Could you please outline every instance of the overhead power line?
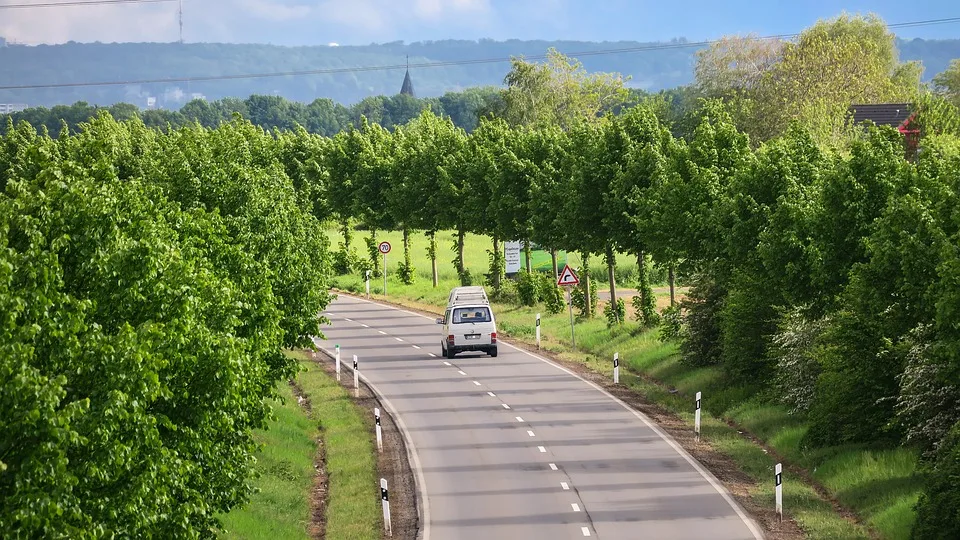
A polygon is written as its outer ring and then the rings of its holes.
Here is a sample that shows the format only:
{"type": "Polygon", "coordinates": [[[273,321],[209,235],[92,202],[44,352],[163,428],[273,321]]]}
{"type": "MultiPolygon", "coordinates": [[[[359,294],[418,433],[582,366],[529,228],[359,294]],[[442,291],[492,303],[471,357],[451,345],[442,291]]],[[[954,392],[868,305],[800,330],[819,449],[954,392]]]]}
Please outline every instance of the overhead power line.
{"type": "Polygon", "coordinates": [[[42,8],[89,6],[115,5],[122,4],[140,4],[163,3],[174,2],[178,0],[68,0],[60,2],[24,3],[8,4],[0,4],[0,9],[19,9],[42,8]]]}
{"type": "MultiPolygon", "coordinates": [[[[317,75],[343,74],[395,70],[411,68],[426,68],[473,65],[510,62],[512,58],[497,57],[499,58],[471,59],[405,64],[316,69],[279,72],[224,75],[172,77],[148,79],[109,81],[95,81],[68,83],[10,85],[0,86],[0,90],[15,90],[105,86],[194,82],[317,75]]],[[[669,43],[612,49],[572,52],[563,54],[571,57],[594,56],[709,46],[720,40],[706,40],[695,42],[669,43]]],[[[888,28],[917,27],[960,22],[960,16],[950,18],[932,19],[891,24],[887,24],[888,28]]],[[[788,39],[799,37],[799,33],[766,36],[758,38],[762,40],[775,39],[788,39]]],[[[540,60],[548,58],[546,54],[523,56],[526,60],[540,60]]]]}

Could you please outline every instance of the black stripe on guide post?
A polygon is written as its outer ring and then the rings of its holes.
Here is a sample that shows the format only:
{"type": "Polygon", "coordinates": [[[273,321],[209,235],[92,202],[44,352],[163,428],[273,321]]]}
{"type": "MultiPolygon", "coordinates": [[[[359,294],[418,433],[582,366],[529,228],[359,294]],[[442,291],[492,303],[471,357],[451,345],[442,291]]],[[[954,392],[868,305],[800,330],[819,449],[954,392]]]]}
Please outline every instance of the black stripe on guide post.
{"type": "Polygon", "coordinates": [[[376,426],[381,426],[381,420],[379,414],[375,416],[376,426]]]}
{"type": "Polygon", "coordinates": [[[388,489],[384,488],[381,488],[381,495],[382,501],[389,501],[388,494],[388,489]]]}
{"type": "Polygon", "coordinates": [[[619,366],[619,360],[620,359],[616,358],[614,360],[614,366],[615,368],[619,366]]]}
{"type": "Polygon", "coordinates": [[[782,473],[777,473],[775,476],[775,484],[776,486],[780,486],[782,483],[782,473]]]}
{"type": "Polygon", "coordinates": [[[701,400],[697,399],[699,400],[696,400],[696,404],[695,408],[699,410],[701,407],[701,400]]]}

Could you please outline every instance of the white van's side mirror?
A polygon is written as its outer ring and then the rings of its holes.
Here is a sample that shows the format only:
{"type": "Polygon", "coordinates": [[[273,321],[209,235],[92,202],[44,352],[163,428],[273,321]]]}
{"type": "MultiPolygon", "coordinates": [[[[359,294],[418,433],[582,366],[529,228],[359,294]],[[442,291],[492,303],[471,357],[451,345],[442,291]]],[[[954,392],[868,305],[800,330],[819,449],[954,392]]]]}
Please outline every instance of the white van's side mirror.
{"type": "Polygon", "coordinates": [[[436,320],[436,324],[443,324],[443,318],[437,318],[436,320]]]}

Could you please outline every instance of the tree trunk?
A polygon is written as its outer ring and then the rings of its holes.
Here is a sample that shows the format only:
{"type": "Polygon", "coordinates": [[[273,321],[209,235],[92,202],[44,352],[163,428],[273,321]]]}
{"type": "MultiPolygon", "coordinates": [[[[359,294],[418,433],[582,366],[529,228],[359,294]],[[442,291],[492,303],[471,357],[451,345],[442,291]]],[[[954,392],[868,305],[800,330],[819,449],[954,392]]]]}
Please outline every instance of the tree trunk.
{"type": "Polygon", "coordinates": [[[558,281],[559,278],[558,259],[557,249],[551,249],[551,255],[553,274],[554,282],[558,281]]]}
{"type": "Polygon", "coordinates": [[[608,244],[606,250],[606,261],[608,269],[608,274],[610,293],[610,304],[612,312],[615,316],[618,323],[622,323],[617,310],[617,302],[615,276],[615,256],[612,244],[608,244]]]}
{"type": "Polygon", "coordinates": [[[527,273],[532,273],[532,258],[530,245],[529,240],[524,240],[524,247],[526,263],[526,267],[527,273]]]}
{"type": "Polygon", "coordinates": [[[589,253],[581,252],[582,262],[583,262],[581,279],[584,286],[584,316],[588,319],[592,317],[591,286],[590,282],[589,261],[589,253]]]}
{"type": "Polygon", "coordinates": [[[675,304],[675,283],[674,264],[672,261],[669,266],[668,273],[668,278],[670,294],[670,304],[672,308],[675,304]]]}
{"type": "Polygon", "coordinates": [[[428,250],[431,258],[433,285],[434,288],[438,287],[438,271],[437,260],[435,231],[431,231],[428,233],[429,237],[429,246],[428,250]]]}
{"type": "Polygon", "coordinates": [[[464,254],[465,232],[462,224],[458,227],[457,248],[457,268],[458,276],[461,280],[465,270],[463,254],[464,254]]]}
{"type": "Polygon", "coordinates": [[[403,280],[406,284],[410,284],[414,281],[413,276],[410,253],[409,246],[409,229],[405,226],[402,231],[404,256],[404,264],[405,270],[403,280]]]}
{"type": "Polygon", "coordinates": [[[649,275],[646,268],[646,260],[644,251],[642,249],[638,251],[637,260],[639,275],[639,282],[638,284],[641,310],[637,314],[639,321],[645,326],[649,325],[650,314],[648,302],[652,304],[653,309],[655,309],[655,301],[651,298],[653,294],[649,281],[649,275]]]}
{"type": "Polygon", "coordinates": [[[498,235],[493,235],[493,256],[494,258],[491,271],[495,275],[493,276],[494,282],[494,287],[499,290],[501,286],[501,274],[499,262],[501,256],[500,253],[500,241],[498,235]]]}
{"type": "Polygon", "coordinates": [[[342,233],[344,240],[345,250],[349,255],[352,241],[352,233],[350,225],[350,219],[346,218],[342,224],[342,233]]]}
{"type": "MultiPolygon", "coordinates": [[[[377,231],[375,228],[371,228],[371,240],[374,247],[370,252],[370,256],[372,260],[373,274],[375,276],[381,276],[380,261],[382,255],[376,248],[378,244],[377,241],[377,231]]],[[[385,267],[382,271],[385,272],[385,267]]]]}

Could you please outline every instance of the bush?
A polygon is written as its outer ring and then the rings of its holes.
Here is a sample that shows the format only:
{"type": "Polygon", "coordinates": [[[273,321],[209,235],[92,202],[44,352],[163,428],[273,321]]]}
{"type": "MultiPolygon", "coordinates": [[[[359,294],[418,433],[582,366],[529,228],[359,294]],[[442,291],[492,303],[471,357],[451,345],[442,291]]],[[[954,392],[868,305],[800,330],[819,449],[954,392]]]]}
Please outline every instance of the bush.
{"type": "MultiPolygon", "coordinates": [[[[580,311],[579,316],[583,318],[586,314],[585,294],[584,291],[585,285],[582,281],[582,286],[574,287],[571,292],[571,304],[580,311]]],[[[596,288],[595,283],[591,283],[591,313],[595,313],[598,300],[598,294],[596,288]]]]}
{"type": "Polygon", "coordinates": [[[348,251],[345,244],[341,242],[337,251],[332,254],[332,266],[333,272],[337,275],[348,275],[361,266],[365,262],[352,250],[348,251]]]}
{"type": "Polygon", "coordinates": [[[563,290],[554,282],[551,274],[544,274],[540,276],[542,281],[540,288],[541,298],[545,304],[548,311],[553,314],[561,313],[565,307],[565,302],[563,290]]]}
{"type": "Polygon", "coordinates": [[[771,360],[777,363],[776,387],[778,388],[781,402],[791,407],[791,413],[806,412],[814,401],[814,390],[821,370],[815,354],[820,338],[829,323],[827,318],[811,320],[799,309],[793,309],[782,316],[779,325],[779,331],[773,336],[770,351],[771,360]]]}
{"type": "Polygon", "coordinates": [[[414,283],[416,275],[415,270],[412,264],[408,264],[402,261],[398,266],[398,276],[401,282],[407,285],[410,285],[414,283]]]}
{"type": "Polygon", "coordinates": [[[518,275],[516,282],[516,288],[520,303],[526,306],[534,306],[540,298],[540,289],[542,282],[536,273],[529,273],[523,269],[518,275]]]}
{"type": "Polygon", "coordinates": [[[721,329],[722,345],[721,359],[725,371],[736,385],[742,383],[762,385],[774,375],[774,362],[769,358],[767,350],[770,338],[776,331],[776,313],[771,304],[771,292],[764,291],[765,283],[747,274],[738,272],[735,276],[721,308],[719,324],[721,329]]]}
{"type": "Polygon", "coordinates": [[[725,291],[710,278],[704,275],[699,275],[685,300],[681,304],[681,308],[687,313],[683,320],[686,328],[685,338],[681,344],[681,362],[690,366],[704,366],[720,364],[721,359],[721,332],[719,324],[719,315],[722,308],[725,291]]]}
{"type": "Polygon", "coordinates": [[[618,325],[624,322],[626,316],[625,301],[621,298],[617,298],[616,303],[610,302],[604,306],[604,314],[607,320],[607,326],[610,327],[618,325]]]}
{"type": "Polygon", "coordinates": [[[660,317],[660,331],[659,340],[662,342],[679,341],[685,339],[685,329],[680,307],[679,305],[664,307],[660,317]]]}
{"type": "Polygon", "coordinates": [[[957,423],[941,445],[937,453],[937,457],[932,467],[928,471],[925,489],[916,506],[916,519],[911,534],[913,540],[943,540],[960,538],[960,423],[957,423]]]}

